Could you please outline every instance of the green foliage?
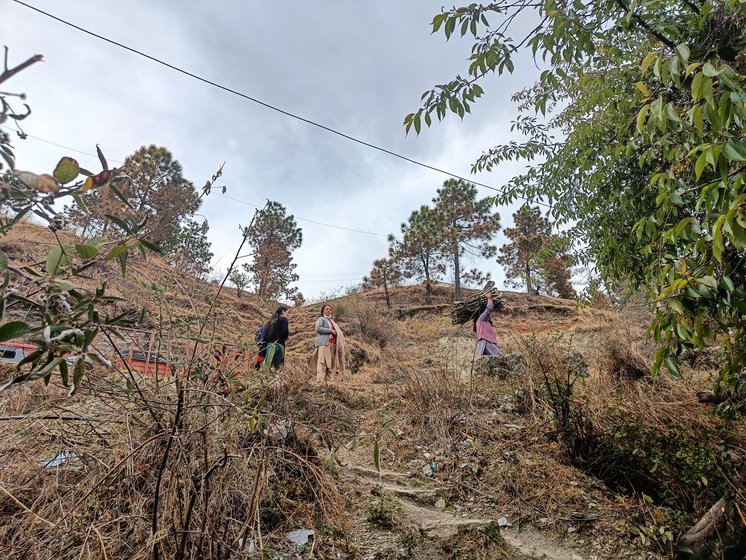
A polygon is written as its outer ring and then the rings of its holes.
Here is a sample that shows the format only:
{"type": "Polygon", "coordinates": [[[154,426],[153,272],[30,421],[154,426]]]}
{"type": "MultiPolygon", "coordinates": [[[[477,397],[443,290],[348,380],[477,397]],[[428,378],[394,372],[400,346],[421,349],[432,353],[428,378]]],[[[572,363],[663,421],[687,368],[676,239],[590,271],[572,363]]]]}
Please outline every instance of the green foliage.
{"type": "Polygon", "coordinates": [[[167,261],[181,271],[199,278],[204,279],[211,270],[210,262],[213,256],[210,242],[206,239],[209,226],[206,220],[200,224],[190,219],[181,224],[178,230],[162,243],[160,248],[167,261]]]}
{"type": "Polygon", "coordinates": [[[396,528],[399,524],[402,513],[401,509],[390,495],[385,492],[381,486],[375,486],[370,492],[373,497],[370,501],[368,507],[368,513],[366,521],[376,525],[381,528],[390,530],[396,528]]]}
{"type": "Polygon", "coordinates": [[[660,347],[652,368],[656,375],[663,364],[673,375],[680,375],[676,358],[682,351],[715,343],[725,351],[717,391],[746,392],[746,323],[746,258],[746,145],[743,140],[743,125],[746,114],[746,20],[743,3],[706,1],[700,3],[647,0],[630,5],[624,2],[576,3],[571,6],[552,0],[532,8],[502,0],[485,6],[475,4],[447,10],[433,18],[432,28],[449,38],[458,32],[475,37],[467,78],[459,77],[422,95],[422,107],[405,118],[406,130],[432,124],[432,113],[442,120],[449,111],[463,117],[471,102],[484,91],[475,87],[489,75],[513,72],[513,57],[518,48],[527,48],[548,66],[535,86],[514,96],[522,113],[531,111],[546,118],[523,114],[516,119],[512,129],[528,139],[488,149],[475,163],[474,170],[489,170],[507,160],[525,159],[532,163],[526,172],[510,180],[496,201],[502,205],[521,198],[552,203],[552,215],[561,223],[573,223],[572,238],[582,248],[584,261],[594,263],[605,280],[622,280],[631,288],[646,285],[649,299],[657,303],[649,331],[660,347]],[[516,42],[508,37],[514,18],[532,9],[537,10],[540,24],[516,42]]]}
{"type": "Polygon", "coordinates": [[[475,257],[487,259],[493,257],[497,248],[489,243],[500,228],[500,215],[492,213],[493,198],[477,199],[477,189],[475,185],[462,180],[450,179],[444,182],[433,201],[438,224],[442,231],[441,235],[445,242],[445,251],[452,263],[454,272],[455,300],[461,300],[461,283],[465,274],[461,267],[461,257],[465,254],[475,257]]]}
{"type": "Polygon", "coordinates": [[[436,280],[445,272],[445,259],[444,255],[445,241],[442,236],[442,232],[436,211],[425,204],[418,209],[412,212],[407,223],[401,223],[401,240],[395,240],[392,235],[389,240],[392,245],[392,255],[400,263],[404,277],[424,280],[426,287],[426,303],[432,303],[432,288],[431,281],[436,280]]]}
{"type": "Polygon", "coordinates": [[[253,250],[253,261],[241,266],[250,277],[250,282],[254,285],[256,294],[263,299],[275,299],[282,294],[291,299],[297,292],[297,288],[290,287],[291,283],[300,279],[294,271],[297,265],[293,262],[292,252],[301,246],[303,238],[302,232],[292,215],[286,215],[286,208],[276,201],[271,201],[258,212],[252,228],[248,233],[248,242],[253,250]]]}
{"type": "Polygon", "coordinates": [[[654,498],[656,502],[685,511],[695,511],[699,506],[711,504],[719,499],[728,486],[739,465],[735,452],[736,439],[727,431],[720,429],[702,429],[695,433],[682,426],[671,425],[664,428],[654,425],[644,424],[610,408],[604,422],[603,434],[599,439],[597,450],[599,457],[603,456],[607,471],[607,480],[621,487],[644,493],[654,498]]]}
{"type": "MultiPolygon", "coordinates": [[[[16,263],[0,252],[0,338],[7,340],[23,337],[38,347],[19,364],[15,376],[0,386],[0,391],[23,382],[40,379],[48,383],[53,373],[58,372],[64,385],[71,387],[71,393],[78,389],[89,366],[106,362],[93,345],[98,336],[117,337],[117,327],[131,325],[138,318],[134,309],[119,310],[121,299],[108,295],[106,280],[92,286],[90,271],[111,261],[118,262],[122,275],[126,274],[127,256],[134,250],[144,255],[155,248],[150,239],[177,223],[178,216],[158,215],[157,227],[147,228],[146,223],[159,212],[152,201],[169,199],[173,210],[180,204],[195,210],[200,202],[193,188],[180,179],[180,167],[166,150],[153,147],[139,150],[136,160],[128,158],[125,168],[130,174],[131,181],[119,188],[114,185],[121,170],[110,169],[102,150],[96,147],[102,170],[96,174],[84,169],[71,157],[62,157],[50,174],[15,170],[0,177],[0,189],[4,213],[0,219],[0,234],[5,234],[30,214],[45,222],[55,235],[56,242],[41,264],[16,263]],[[55,202],[66,195],[76,200],[76,213],[87,223],[97,221],[110,235],[106,238],[92,238],[74,246],[64,244],[57,232],[66,221],[54,208],[55,202]],[[89,207],[85,199],[101,201],[102,193],[117,200],[117,205],[89,207]],[[165,165],[170,175],[160,176],[161,164],[165,165]],[[165,188],[161,196],[155,192],[165,188]],[[177,179],[180,183],[171,189],[177,179]]],[[[10,118],[20,120],[30,114],[30,109],[23,115],[15,114],[4,94],[0,98],[1,103],[0,123],[10,118]]],[[[4,133],[0,138],[0,146],[5,162],[12,166],[16,163],[4,133]]],[[[7,77],[5,73],[0,76],[0,83],[7,77]]],[[[40,55],[29,60],[42,60],[40,55]]]]}
{"type": "Polygon", "coordinates": [[[552,233],[552,228],[548,219],[542,215],[539,208],[525,205],[513,214],[514,227],[505,229],[505,234],[511,241],[500,248],[500,255],[496,261],[506,267],[505,274],[509,284],[517,287],[522,285],[526,286],[527,293],[543,291],[551,295],[574,298],[574,290],[571,285],[569,268],[572,258],[567,254],[568,239],[552,233]]]}

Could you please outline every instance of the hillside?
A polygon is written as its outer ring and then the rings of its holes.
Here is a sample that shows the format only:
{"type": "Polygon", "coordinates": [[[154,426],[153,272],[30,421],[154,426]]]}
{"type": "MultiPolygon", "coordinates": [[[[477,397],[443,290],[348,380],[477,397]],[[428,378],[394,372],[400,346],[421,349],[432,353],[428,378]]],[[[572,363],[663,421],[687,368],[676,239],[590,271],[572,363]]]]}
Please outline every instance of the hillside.
{"type": "MultiPolygon", "coordinates": [[[[474,361],[474,338],[470,326],[453,326],[449,314],[452,293],[448,285],[436,285],[434,304],[425,306],[422,286],[396,287],[388,310],[380,290],[348,295],[329,302],[347,338],[349,371],[320,386],[307,368],[314,341],[313,325],[323,301],[291,309],[286,365],[281,372],[235,372],[214,361],[210,340],[250,348],[256,328],[274,307],[234,290],[200,283],[152,257],[131,262],[125,279],[116,266],[91,272],[91,284],[104,279],[125,300],[116,305],[147,310],[143,328],[158,330],[184,368],[179,380],[135,377],[123,370],[99,368],[89,371],[80,392],[71,398],[55,375],[48,386],[37,380],[0,394],[3,425],[0,513],[0,540],[8,558],[125,558],[341,558],[390,559],[545,558],[563,560],[670,558],[676,555],[675,539],[705,513],[729,486],[739,487],[746,436],[743,420],[721,420],[696,401],[696,391],[706,388],[710,374],[703,356],[694,357],[682,380],[648,378],[647,369],[652,350],[644,340],[645,307],[632,307],[622,314],[608,309],[578,309],[574,301],[503,291],[504,310],[492,317],[506,358],[474,361]],[[190,361],[189,351],[202,327],[198,357],[190,361]]],[[[0,247],[17,266],[39,263],[56,241],[47,230],[25,223],[0,242],[0,247]]]]}

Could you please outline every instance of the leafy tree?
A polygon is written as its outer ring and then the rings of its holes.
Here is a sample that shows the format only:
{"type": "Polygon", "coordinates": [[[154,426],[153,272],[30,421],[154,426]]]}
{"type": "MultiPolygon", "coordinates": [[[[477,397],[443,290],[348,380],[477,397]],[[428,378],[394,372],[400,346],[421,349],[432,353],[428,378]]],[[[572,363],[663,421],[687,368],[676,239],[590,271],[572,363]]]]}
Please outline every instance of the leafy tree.
{"type": "Polygon", "coordinates": [[[204,279],[211,269],[210,262],[213,256],[210,243],[207,238],[209,226],[206,220],[201,223],[191,220],[187,220],[180,227],[178,231],[173,234],[162,243],[160,247],[167,261],[171,265],[188,274],[204,279]]]}
{"type": "MultiPolygon", "coordinates": [[[[373,262],[373,266],[369,275],[364,277],[362,283],[362,289],[365,290],[380,288],[384,288],[385,299],[387,308],[391,307],[389,288],[401,284],[402,274],[398,263],[395,258],[391,257],[378,259],[373,262]]],[[[394,238],[390,235],[389,239],[392,243],[394,238]]]]}
{"type": "Polygon", "coordinates": [[[249,274],[258,296],[263,299],[274,299],[283,294],[288,298],[292,298],[297,292],[297,288],[291,288],[290,284],[298,280],[299,276],[293,272],[297,266],[292,260],[292,252],[301,246],[303,237],[302,232],[292,215],[287,215],[285,207],[274,201],[270,201],[263,209],[259,211],[249,236],[248,241],[253,250],[254,261],[243,265],[244,270],[249,274]]]}
{"type": "Polygon", "coordinates": [[[441,120],[450,110],[463,117],[484,90],[481,84],[487,76],[514,71],[514,52],[525,46],[548,64],[537,85],[515,96],[522,110],[549,116],[544,122],[532,115],[519,116],[513,127],[528,139],[489,149],[475,162],[474,170],[488,170],[505,160],[524,158],[533,162],[527,172],[509,181],[497,202],[506,203],[519,198],[551,201],[555,218],[565,222],[576,221],[574,237],[587,236],[586,262],[594,260],[604,279],[623,279],[633,290],[640,285],[647,286],[649,300],[656,302],[650,330],[660,348],[652,367],[656,374],[663,363],[672,374],[679,375],[676,357],[682,350],[713,343],[721,345],[724,357],[717,392],[730,390],[732,395],[746,394],[746,191],[746,142],[742,138],[746,111],[746,70],[744,63],[746,17],[741,2],[681,2],[645,0],[632,4],[622,1],[567,5],[553,0],[535,6],[502,0],[484,6],[473,4],[436,14],[432,31],[443,30],[446,36],[471,33],[475,40],[467,75],[425,92],[421,109],[405,117],[406,130],[432,124],[432,114],[441,120]],[[535,8],[540,24],[518,40],[509,40],[511,25],[518,13],[535,8]]]}
{"type": "Polygon", "coordinates": [[[489,243],[500,228],[500,216],[492,212],[493,201],[489,197],[477,201],[477,186],[462,180],[450,179],[444,182],[443,187],[437,190],[437,197],[433,199],[435,211],[446,242],[447,250],[453,266],[454,274],[455,298],[461,300],[461,282],[465,275],[461,265],[461,257],[465,254],[479,258],[492,258],[496,252],[496,247],[489,243]]]}
{"type": "Polygon", "coordinates": [[[412,212],[408,221],[401,225],[402,240],[389,239],[393,244],[393,256],[401,265],[402,274],[406,278],[416,278],[424,281],[426,290],[426,300],[428,304],[432,303],[432,281],[437,279],[445,272],[444,241],[438,217],[435,211],[427,205],[422,205],[420,209],[412,212]]]}
{"type": "Polygon", "coordinates": [[[240,298],[242,293],[250,283],[250,277],[248,273],[235,269],[230,272],[228,280],[236,287],[237,291],[237,297],[240,298]]]}
{"type": "Polygon", "coordinates": [[[183,177],[181,165],[166,147],[142,146],[133,154],[127,157],[119,173],[121,180],[104,188],[84,193],[82,198],[85,208],[73,206],[67,209],[70,221],[82,229],[84,235],[105,235],[112,223],[106,216],[112,216],[120,220],[131,217],[140,223],[147,219],[147,238],[150,242],[159,244],[178,232],[181,219],[193,215],[199,207],[200,201],[194,185],[183,177]]]}
{"type": "Polygon", "coordinates": [[[290,298],[295,308],[296,307],[302,307],[305,303],[306,301],[304,296],[300,291],[296,291],[290,298]]]}
{"type": "Polygon", "coordinates": [[[572,299],[576,298],[577,294],[572,284],[572,271],[571,269],[574,258],[566,251],[569,241],[567,238],[554,236],[555,244],[542,261],[541,268],[544,288],[547,294],[558,297],[568,299],[572,299]]]}
{"type": "Polygon", "coordinates": [[[514,287],[525,286],[527,293],[534,293],[538,292],[537,280],[541,278],[541,266],[545,256],[546,249],[552,240],[551,225],[547,219],[542,216],[538,207],[531,207],[525,205],[513,214],[514,227],[506,228],[504,233],[511,241],[500,248],[500,255],[496,261],[505,267],[505,272],[509,285],[514,287]]]}

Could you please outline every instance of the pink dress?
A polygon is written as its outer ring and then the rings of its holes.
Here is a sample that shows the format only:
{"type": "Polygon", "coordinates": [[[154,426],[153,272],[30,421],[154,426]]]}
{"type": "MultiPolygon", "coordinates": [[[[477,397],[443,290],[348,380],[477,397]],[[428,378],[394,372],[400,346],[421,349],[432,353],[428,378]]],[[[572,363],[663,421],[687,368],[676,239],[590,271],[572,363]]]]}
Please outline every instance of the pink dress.
{"type": "Polygon", "coordinates": [[[497,345],[495,329],[489,320],[490,315],[494,308],[493,303],[489,302],[485,310],[476,321],[476,329],[477,339],[476,356],[499,356],[503,354],[497,345]]]}

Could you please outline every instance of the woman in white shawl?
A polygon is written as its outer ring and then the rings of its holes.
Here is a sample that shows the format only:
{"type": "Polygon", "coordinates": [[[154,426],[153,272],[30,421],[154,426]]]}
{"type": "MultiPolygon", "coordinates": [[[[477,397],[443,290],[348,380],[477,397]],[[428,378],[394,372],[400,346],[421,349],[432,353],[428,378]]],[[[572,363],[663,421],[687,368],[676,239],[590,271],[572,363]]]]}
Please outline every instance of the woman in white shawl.
{"type": "Polygon", "coordinates": [[[327,381],[333,372],[345,371],[344,335],[338,325],[332,319],[332,309],[330,305],[323,305],[320,315],[315,324],[316,339],[315,344],[315,350],[310,362],[311,367],[315,365],[316,381],[322,383],[327,381]]]}

